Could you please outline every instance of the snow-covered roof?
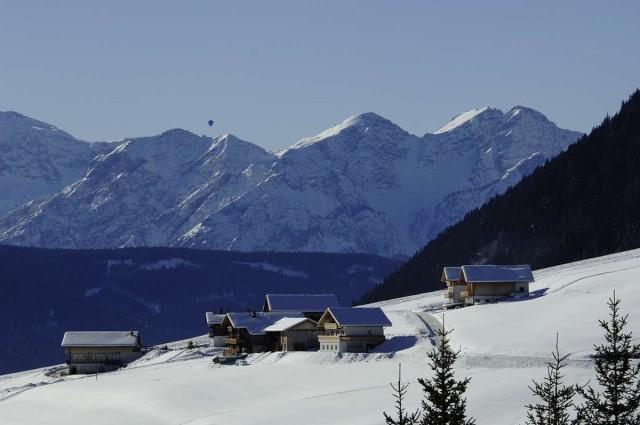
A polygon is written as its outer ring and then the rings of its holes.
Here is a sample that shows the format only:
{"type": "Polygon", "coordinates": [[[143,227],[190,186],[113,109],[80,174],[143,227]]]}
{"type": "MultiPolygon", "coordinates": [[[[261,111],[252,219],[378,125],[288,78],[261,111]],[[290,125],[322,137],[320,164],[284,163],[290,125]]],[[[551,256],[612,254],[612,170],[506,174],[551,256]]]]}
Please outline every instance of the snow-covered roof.
{"type": "Polygon", "coordinates": [[[531,269],[529,265],[463,265],[462,270],[465,281],[470,282],[533,282],[534,278],[531,269]]]}
{"type": "Polygon", "coordinates": [[[139,331],[67,331],[64,335],[61,346],[66,347],[134,347],[139,345],[139,331]]]}
{"type": "Polygon", "coordinates": [[[331,314],[339,326],[391,326],[392,324],[381,308],[377,307],[363,308],[345,307],[329,308],[326,314],[331,314]]]}
{"type": "Polygon", "coordinates": [[[267,294],[265,302],[266,303],[265,310],[275,312],[293,311],[312,312],[316,312],[320,313],[325,311],[328,307],[338,307],[339,305],[337,298],[334,294],[267,294]]]}
{"type": "Polygon", "coordinates": [[[313,320],[303,317],[296,318],[292,317],[286,317],[279,320],[272,325],[265,328],[265,332],[281,332],[286,331],[304,322],[308,322],[315,323],[313,320]]]}
{"type": "Polygon", "coordinates": [[[456,281],[460,280],[461,276],[461,271],[462,273],[461,267],[444,267],[443,270],[443,275],[441,280],[444,281],[456,281]]]}
{"type": "Polygon", "coordinates": [[[304,316],[302,312],[263,312],[249,313],[233,312],[226,315],[226,316],[234,328],[243,328],[247,329],[248,333],[252,335],[263,335],[266,333],[266,329],[277,322],[284,317],[303,318],[304,316]]]}
{"type": "Polygon", "coordinates": [[[212,312],[206,312],[206,317],[207,325],[217,325],[221,324],[225,317],[225,314],[215,314],[212,312]]]}

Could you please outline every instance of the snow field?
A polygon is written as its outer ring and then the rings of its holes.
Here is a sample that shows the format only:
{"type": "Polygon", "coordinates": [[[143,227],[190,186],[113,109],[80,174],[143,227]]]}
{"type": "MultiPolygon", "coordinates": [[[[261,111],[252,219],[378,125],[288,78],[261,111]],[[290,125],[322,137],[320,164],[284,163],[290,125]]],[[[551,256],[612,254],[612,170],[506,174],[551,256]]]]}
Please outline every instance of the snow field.
{"type": "MultiPolygon", "coordinates": [[[[187,340],[169,344],[169,351],[155,350],[127,368],[98,376],[59,377],[48,368],[0,376],[0,424],[111,424],[119,422],[130,424],[214,425],[267,424],[383,424],[382,411],[392,412],[394,401],[388,384],[396,379],[398,362],[403,365],[403,380],[410,383],[407,406],[417,408],[422,394],[416,380],[429,374],[425,353],[434,347],[434,329],[441,324],[442,312],[435,310],[442,301],[442,291],[378,303],[386,312],[394,325],[386,330],[388,340],[372,354],[340,354],[319,352],[273,353],[249,355],[248,366],[218,366],[210,361],[217,350],[204,347],[186,350],[187,340]]],[[[636,250],[538,271],[531,290],[537,295],[525,300],[469,307],[445,312],[445,325],[455,329],[452,344],[462,350],[456,373],[472,378],[467,396],[469,413],[481,424],[510,425],[523,422],[526,404],[532,401],[528,387],[533,379],[541,380],[545,373],[544,364],[554,346],[555,333],[559,331],[561,352],[572,352],[570,363],[565,372],[567,383],[585,383],[594,376],[589,356],[592,344],[603,342],[596,320],[607,318],[606,301],[614,289],[623,300],[623,312],[629,314],[629,329],[640,338],[640,310],[636,306],[640,299],[640,250],[636,250]]],[[[194,343],[206,341],[204,337],[196,337],[194,343]]]]}

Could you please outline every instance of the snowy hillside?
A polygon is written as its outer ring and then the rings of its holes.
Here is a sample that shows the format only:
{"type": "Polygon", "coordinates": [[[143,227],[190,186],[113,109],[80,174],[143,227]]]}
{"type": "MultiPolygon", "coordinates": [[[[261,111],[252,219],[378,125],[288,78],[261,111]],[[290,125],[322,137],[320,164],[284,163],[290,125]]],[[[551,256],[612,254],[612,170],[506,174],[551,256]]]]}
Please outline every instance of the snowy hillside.
{"type": "Polygon", "coordinates": [[[434,134],[416,137],[375,113],[359,114],[314,137],[306,138],[277,155],[228,134],[213,140],[175,129],[153,137],[129,139],[95,158],[84,176],[57,193],[27,204],[0,221],[0,243],[48,247],[85,248],[143,246],[178,246],[249,251],[315,251],[372,253],[386,256],[411,255],[441,231],[492,196],[503,191],[575,141],[580,133],[560,129],[538,112],[518,106],[506,113],[488,107],[458,116],[434,134]]]}
{"type": "Polygon", "coordinates": [[[57,192],[67,185],[77,180],[85,173],[90,160],[97,151],[96,146],[79,140],[52,125],[35,120],[14,112],[0,112],[0,194],[0,216],[19,206],[40,196],[57,192]]]}
{"type": "MultiPolygon", "coordinates": [[[[434,328],[440,325],[442,312],[424,310],[442,304],[442,291],[379,303],[394,323],[387,331],[388,341],[373,354],[293,353],[272,353],[249,355],[248,366],[214,366],[210,359],[215,350],[207,348],[186,349],[186,341],[172,345],[168,351],[156,350],[124,370],[98,376],[60,377],[61,366],[0,376],[0,421],[4,424],[42,424],[45,411],[47,424],[110,424],[119,422],[141,424],[272,424],[298,423],[301,416],[307,424],[350,424],[372,425],[382,423],[382,410],[392,410],[393,402],[388,384],[396,378],[397,364],[402,362],[404,379],[410,383],[408,405],[417,406],[421,394],[415,379],[427,374],[425,354],[432,346],[434,328]]],[[[553,348],[555,333],[559,331],[561,351],[572,353],[566,372],[567,382],[584,383],[593,376],[590,354],[593,344],[603,342],[597,319],[607,317],[606,301],[614,289],[623,300],[623,311],[629,314],[630,330],[640,338],[640,292],[636,283],[640,278],[640,250],[636,250],[538,271],[532,289],[535,295],[525,300],[470,307],[446,312],[446,323],[455,329],[453,345],[463,349],[457,372],[472,379],[468,394],[468,408],[479,424],[511,425],[524,422],[524,404],[531,401],[528,388],[532,378],[543,379],[544,364],[553,348]]]]}

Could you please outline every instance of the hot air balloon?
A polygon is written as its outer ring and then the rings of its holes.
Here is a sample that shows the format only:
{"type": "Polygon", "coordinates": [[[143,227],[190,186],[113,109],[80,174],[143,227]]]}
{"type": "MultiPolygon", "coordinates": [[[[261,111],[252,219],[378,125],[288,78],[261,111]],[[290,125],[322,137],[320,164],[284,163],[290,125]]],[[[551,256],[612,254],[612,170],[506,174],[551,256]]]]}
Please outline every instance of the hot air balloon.
{"type": "Polygon", "coordinates": [[[208,123],[208,124],[210,127],[213,126],[214,122],[213,120],[209,120],[208,123]]]}

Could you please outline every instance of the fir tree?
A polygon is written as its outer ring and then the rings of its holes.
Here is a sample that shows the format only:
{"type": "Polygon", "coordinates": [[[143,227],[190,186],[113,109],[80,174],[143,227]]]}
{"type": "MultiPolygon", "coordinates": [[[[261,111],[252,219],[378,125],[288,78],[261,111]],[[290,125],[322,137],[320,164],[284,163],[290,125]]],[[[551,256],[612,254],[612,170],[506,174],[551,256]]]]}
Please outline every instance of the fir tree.
{"type": "Polygon", "coordinates": [[[454,365],[459,353],[450,349],[449,336],[452,331],[446,331],[443,324],[443,328],[436,331],[439,341],[438,345],[428,355],[430,362],[430,367],[433,372],[433,376],[430,380],[421,378],[417,380],[422,386],[424,397],[422,404],[422,418],[421,425],[475,425],[475,419],[466,417],[466,398],[463,397],[471,378],[456,380],[454,376],[454,365]]]}
{"type": "Polygon", "coordinates": [[[419,411],[409,414],[407,413],[403,403],[409,384],[407,383],[403,384],[401,380],[401,365],[399,365],[398,376],[398,381],[396,385],[390,384],[394,394],[397,418],[393,418],[385,412],[383,412],[387,425],[414,425],[418,423],[420,418],[420,413],[419,411]]]}
{"type": "Polygon", "coordinates": [[[628,315],[620,315],[620,308],[621,299],[617,298],[614,290],[613,298],[609,298],[608,304],[610,309],[610,322],[600,320],[600,326],[605,332],[606,344],[594,346],[595,352],[595,364],[596,380],[603,392],[595,390],[590,386],[576,388],[577,392],[585,399],[584,404],[579,407],[578,412],[579,423],[593,425],[638,425],[640,421],[640,364],[633,365],[632,360],[640,355],[640,345],[632,345],[632,334],[624,332],[628,315]]]}
{"type": "Polygon", "coordinates": [[[534,396],[538,397],[541,401],[534,405],[530,404],[526,406],[528,410],[526,425],[568,425],[572,424],[576,421],[571,419],[569,411],[574,405],[573,398],[577,392],[573,386],[567,386],[563,385],[564,376],[561,371],[566,365],[566,360],[569,354],[561,356],[559,352],[558,341],[558,336],[556,336],[556,349],[552,354],[554,359],[547,364],[547,375],[541,383],[533,381],[533,386],[529,387],[534,396]]]}

